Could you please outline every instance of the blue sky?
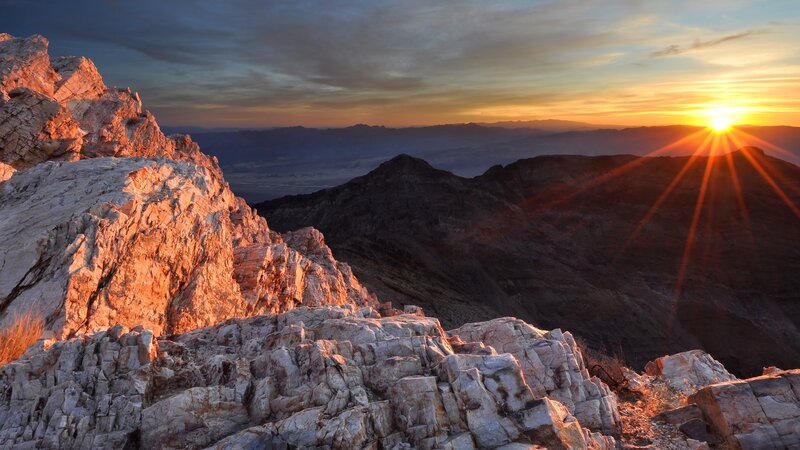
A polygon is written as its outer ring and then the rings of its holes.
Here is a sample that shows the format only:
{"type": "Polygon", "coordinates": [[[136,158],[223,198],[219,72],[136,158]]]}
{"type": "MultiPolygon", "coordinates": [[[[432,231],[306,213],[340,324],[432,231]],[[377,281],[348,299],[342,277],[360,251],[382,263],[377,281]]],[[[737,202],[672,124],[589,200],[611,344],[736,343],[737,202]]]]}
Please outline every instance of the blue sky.
{"type": "Polygon", "coordinates": [[[228,126],[267,126],[284,125],[339,126],[357,123],[400,125],[553,118],[620,124],[702,123],[720,112],[750,123],[800,125],[800,4],[792,1],[592,1],[582,0],[489,2],[367,1],[359,2],[317,1],[272,2],[251,0],[215,1],[40,1],[0,0],[0,30],[20,37],[38,33],[50,39],[52,55],[79,54],[94,60],[109,85],[133,87],[163,125],[228,126]]]}

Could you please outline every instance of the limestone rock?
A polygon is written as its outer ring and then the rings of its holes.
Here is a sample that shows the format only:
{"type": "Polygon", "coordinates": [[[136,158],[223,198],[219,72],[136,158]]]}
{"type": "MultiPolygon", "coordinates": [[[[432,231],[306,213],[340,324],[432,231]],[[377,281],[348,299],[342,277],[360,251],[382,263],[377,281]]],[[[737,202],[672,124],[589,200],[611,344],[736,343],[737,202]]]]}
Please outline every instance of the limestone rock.
{"type": "Polygon", "coordinates": [[[723,438],[731,448],[752,449],[771,449],[798,448],[800,444],[800,370],[791,370],[748,379],[724,382],[704,387],[689,397],[688,401],[699,407],[712,430],[723,438]]]}
{"type": "MultiPolygon", "coordinates": [[[[349,304],[366,306],[373,301],[347,268],[331,259],[320,265],[289,247],[278,234],[273,233],[208,170],[185,162],[131,158],[95,158],[71,163],[44,163],[19,173],[4,183],[0,195],[0,293],[0,325],[31,309],[47,320],[48,329],[60,337],[104,329],[118,322],[129,326],[142,325],[158,334],[179,332],[212,324],[224,319],[266,312],[276,312],[300,305],[349,304]],[[235,276],[251,267],[238,255],[256,246],[265,253],[261,260],[268,275],[254,281],[235,276]],[[261,222],[254,236],[245,236],[240,225],[248,221],[261,222]]],[[[324,243],[318,233],[305,247],[321,253],[324,243]]]]}
{"type": "MultiPolygon", "coordinates": [[[[318,306],[325,304],[348,304],[354,299],[367,299],[371,297],[354,276],[349,266],[335,260],[319,231],[309,228],[285,234],[282,242],[255,243],[237,248],[234,253],[235,267],[235,277],[244,292],[247,302],[260,312],[279,313],[299,305],[318,306]],[[291,301],[285,301],[288,297],[291,301]]],[[[367,304],[363,301],[356,304],[367,304]]]]}
{"type": "Polygon", "coordinates": [[[525,381],[536,398],[547,395],[565,405],[585,427],[613,436],[621,430],[616,398],[606,385],[596,378],[590,376],[579,351],[571,334],[555,330],[548,332],[536,328],[518,319],[512,318],[501,318],[486,322],[469,324],[448,332],[462,341],[479,343],[490,346],[499,353],[509,353],[514,356],[521,366],[525,381]]]}
{"type": "Polygon", "coordinates": [[[0,161],[17,169],[24,169],[48,160],[78,160],[81,146],[83,142],[83,133],[77,122],[57,101],[40,93],[23,88],[18,88],[9,92],[8,100],[0,100],[0,161]]]}
{"type": "Polygon", "coordinates": [[[52,96],[58,76],[52,68],[47,52],[48,42],[44,37],[36,35],[25,39],[13,37],[3,32],[0,36],[0,92],[7,93],[17,88],[27,88],[33,91],[40,92],[47,96],[52,96]]]}
{"type": "Polygon", "coordinates": [[[48,53],[48,42],[44,37],[14,38],[6,34],[0,42],[0,161],[21,170],[48,160],[71,160],[101,156],[135,156],[158,157],[189,161],[213,171],[221,177],[216,161],[200,152],[199,147],[184,136],[167,137],[161,131],[152,115],[144,109],[138,95],[127,89],[107,88],[92,61],[82,57],[60,57],[51,59],[48,53]]]}
{"type": "Polygon", "coordinates": [[[348,266],[335,260],[319,232],[307,229],[281,236],[230,191],[214,159],[206,156],[188,136],[165,137],[151,114],[143,109],[139,96],[128,89],[107,88],[92,61],[79,57],[49,58],[46,40],[38,35],[24,39],[3,35],[0,45],[0,221],[0,326],[5,326],[17,315],[31,312],[45,320],[48,334],[58,338],[105,329],[117,322],[130,327],[141,325],[159,335],[210,325],[224,319],[268,312],[281,312],[300,305],[350,304],[364,307],[376,301],[357,280],[348,266]]]}
{"type": "Polygon", "coordinates": [[[645,371],[648,375],[656,377],[666,382],[669,387],[684,395],[689,395],[701,388],[708,385],[737,379],[728,372],[723,365],[708,354],[700,350],[692,350],[672,355],[664,356],[648,363],[645,367],[645,371]]]}
{"type": "MultiPolygon", "coordinates": [[[[584,429],[567,407],[550,398],[535,399],[517,358],[509,353],[486,355],[455,353],[437,320],[412,314],[378,318],[375,309],[348,306],[292,309],[283,314],[232,320],[156,341],[148,330],[125,332],[123,327],[31,349],[21,359],[0,368],[0,447],[119,448],[131,447],[154,448],[383,448],[412,449],[529,448],[614,449],[614,438],[584,429]]],[[[536,374],[538,381],[553,376],[546,371],[536,374]]]]}

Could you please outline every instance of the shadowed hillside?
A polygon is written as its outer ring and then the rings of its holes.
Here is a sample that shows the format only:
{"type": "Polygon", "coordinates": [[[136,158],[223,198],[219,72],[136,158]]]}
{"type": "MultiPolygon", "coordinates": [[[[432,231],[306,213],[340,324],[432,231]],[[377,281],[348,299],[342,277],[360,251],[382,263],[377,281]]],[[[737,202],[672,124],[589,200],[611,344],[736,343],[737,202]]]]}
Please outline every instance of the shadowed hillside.
{"type": "Polygon", "coordinates": [[[794,275],[800,271],[800,220],[756,170],[750,159],[766,170],[794,204],[800,203],[800,168],[752,149],[711,158],[617,156],[548,156],[518,161],[505,167],[497,166],[470,180],[433,168],[423,160],[399,155],[368,174],[336,188],[262,203],[256,207],[280,230],[312,225],[323,231],[330,246],[379,297],[400,304],[417,303],[438,316],[449,326],[489,317],[514,315],[542,326],[579,330],[583,337],[640,364],[658,355],[701,346],[738,373],[757,373],[763,365],[796,366],[800,361],[800,280],[794,275]],[[711,164],[704,205],[696,219],[696,236],[687,252],[685,248],[705,170],[711,164]],[[642,221],[682,169],[689,167],[647,222],[642,221]],[[680,292],[676,293],[683,253],[689,253],[680,292]],[[736,196],[739,181],[744,197],[736,196]]]}

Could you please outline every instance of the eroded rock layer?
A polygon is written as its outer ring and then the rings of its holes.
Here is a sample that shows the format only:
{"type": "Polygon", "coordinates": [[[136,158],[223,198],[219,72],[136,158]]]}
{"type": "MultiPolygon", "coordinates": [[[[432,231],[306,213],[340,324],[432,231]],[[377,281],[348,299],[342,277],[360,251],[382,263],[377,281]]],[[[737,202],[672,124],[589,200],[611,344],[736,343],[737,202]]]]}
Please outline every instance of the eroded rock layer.
{"type": "Polygon", "coordinates": [[[575,416],[598,417],[601,427],[619,422],[613,402],[610,411],[597,406],[586,415],[593,400],[607,400],[600,394],[587,392],[599,382],[588,379],[581,358],[568,333],[546,333],[511,318],[469,325],[470,330],[446,334],[437,320],[414,314],[380,317],[374,309],[346,307],[299,308],[280,315],[236,319],[158,341],[150,331],[124,331],[122,327],[30,350],[23,359],[0,368],[0,447],[97,448],[286,448],[434,448],[449,449],[494,448],[516,442],[541,445],[551,448],[613,448],[614,439],[583,428],[575,416]],[[497,336],[495,343],[508,347],[508,354],[479,342],[466,341],[476,335],[497,336]],[[559,396],[566,404],[540,395],[552,385],[568,389],[559,396]],[[517,335],[525,336],[521,343],[504,341],[517,335]]]}

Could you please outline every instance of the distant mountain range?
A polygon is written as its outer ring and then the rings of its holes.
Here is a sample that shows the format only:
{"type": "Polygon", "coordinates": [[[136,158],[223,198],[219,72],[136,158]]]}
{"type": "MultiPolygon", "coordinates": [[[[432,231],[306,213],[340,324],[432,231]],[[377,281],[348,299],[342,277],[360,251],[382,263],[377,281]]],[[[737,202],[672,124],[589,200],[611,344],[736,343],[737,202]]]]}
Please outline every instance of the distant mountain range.
{"type": "MultiPolygon", "coordinates": [[[[703,129],[686,126],[671,126],[586,130],[597,125],[562,121],[531,121],[527,122],[503,122],[492,124],[463,124],[408,128],[395,128],[361,125],[344,128],[319,129],[299,127],[252,130],[194,130],[165,128],[167,132],[186,131],[209,153],[217,157],[234,192],[251,202],[255,202],[287,195],[307,193],[341,184],[357,176],[365,174],[393,156],[403,153],[422,158],[438,167],[466,177],[477,176],[493,165],[510,163],[517,160],[547,154],[583,154],[587,155],[624,154],[645,155],[703,129]]],[[[743,131],[784,148],[789,152],[779,157],[800,163],[800,128],[788,127],[742,127],[743,131]]],[[[692,154],[696,141],[675,146],[663,154],[670,155],[692,154]]],[[[757,139],[746,139],[743,145],[762,145],[757,139]]],[[[764,148],[770,154],[778,154],[772,148],[764,148]]]]}
{"type": "MultiPolygon", "coordinates": [[[[739,374],[759,374],[763,365],[800,366],[800,220],[741,152],[714,157],[702,213],[698,216],[695,239],[679,297],[675,295],[682,258],[709,157],[698,157],[649,220],[637,231],[643,219],[690,159],[686,157],[587,156],[544,156],[495,167],[472,179],[432,167],[425,161],[406,155],[394,158],[369,173],[332,189],[260,203],[256,206],[276,230],[289,230],[308,225],[320,228],[337,257],[351,264],[357,276],[382,299],[422,306],[449,326],[499,316],[517,316],[545,328],[559,327],[575,330],[590,343],[602,343],[610,353],[621,351],[630,364],[641,364],[659,355],[703,347],[739,374]],[[741,202],[736,195],[737,180],[744,194],[741,202]]],[[[534,142],[575,143],[570,152],[593,136],[601,143],[632,143],[659,135],[665,141],[682,131],[673,127],[565,134],[538,139],[525,137],[534,142]]],[[[775,181],[791,202],[800,206],[800,167],[751,149],[749,154],[775,181]]]]}
{"type": "Polygon", "coordinates": [[[489,127],[494,127],[514,129],[536,129],[544,131],[558,132],[571,131],[580,131],[600,129],[620,129],[628,127],[618,125],[610,125],[594,124],[583,122],[552,119],[546,119],[542,120],[529,120],[511,121],[489,122],[478,123],[478,125],[489,127]]]}

